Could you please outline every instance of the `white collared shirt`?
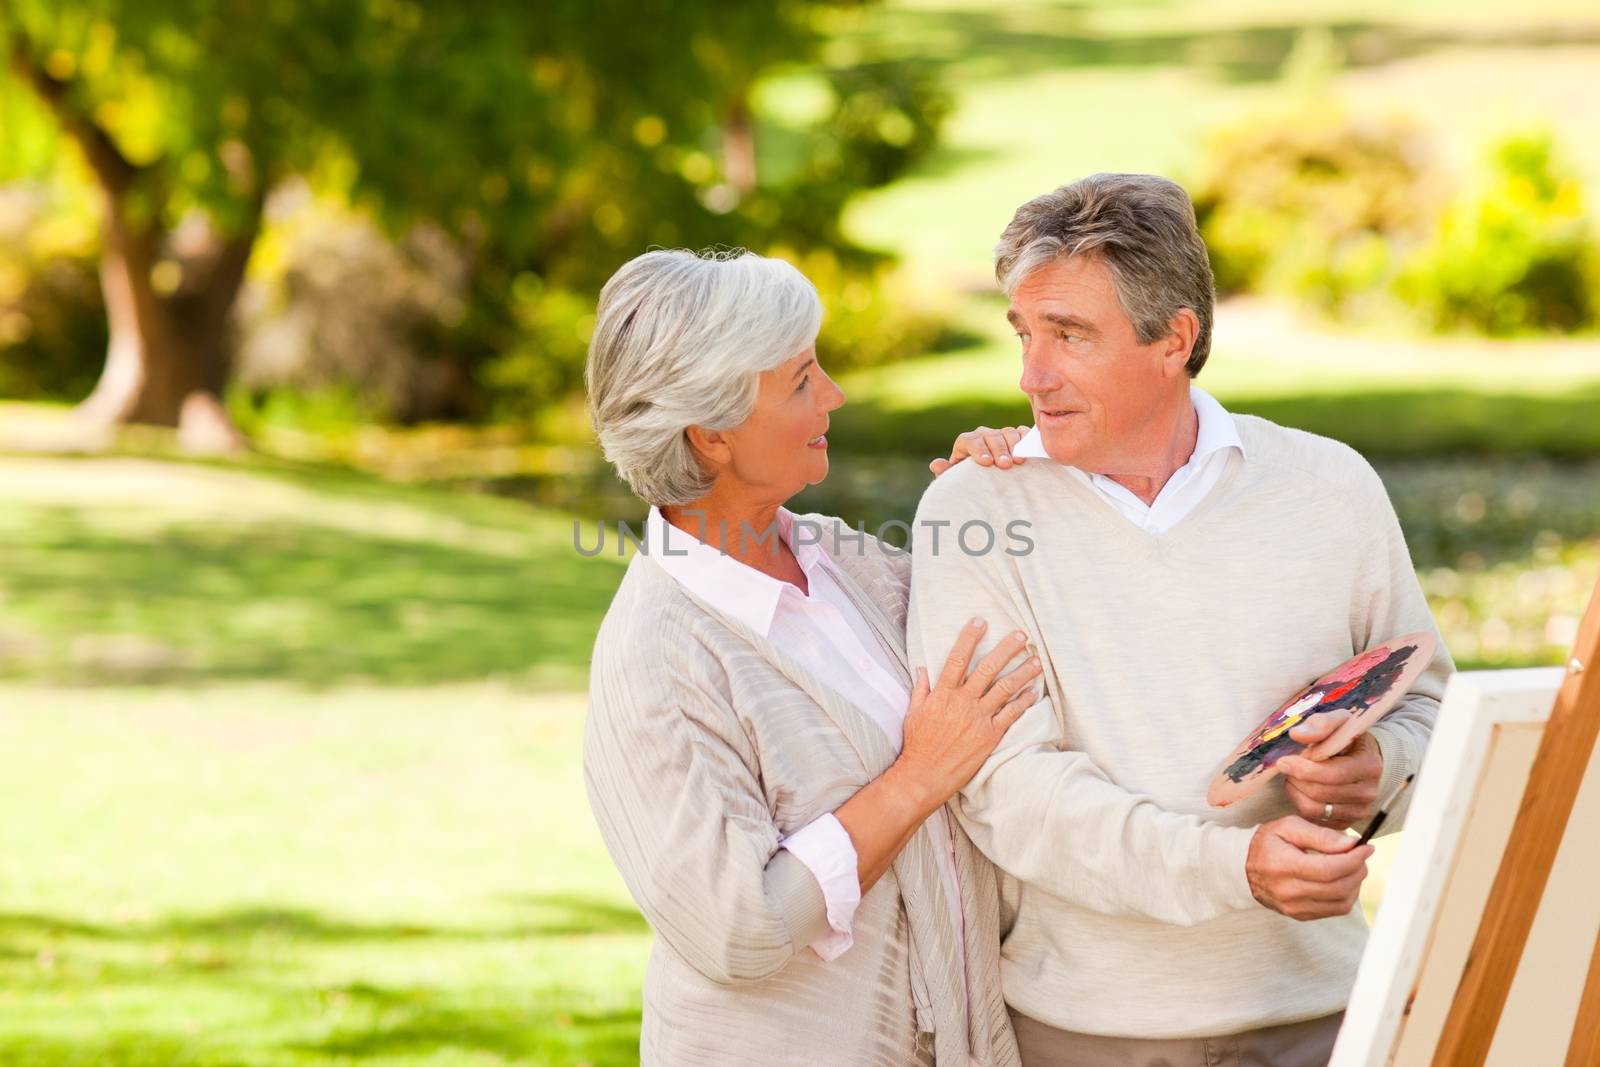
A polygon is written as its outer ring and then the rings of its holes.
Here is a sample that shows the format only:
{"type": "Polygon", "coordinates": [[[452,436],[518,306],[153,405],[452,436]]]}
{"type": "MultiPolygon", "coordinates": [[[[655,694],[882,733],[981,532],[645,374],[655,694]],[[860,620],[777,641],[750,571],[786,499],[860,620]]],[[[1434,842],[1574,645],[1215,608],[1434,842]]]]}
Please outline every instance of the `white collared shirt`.
{"type": "MultiPolygon", "coordinates": [[[[1216,484],[1226,468],[1231,449],[1244,457],[1244,447],[1232,417],[1217,400],[1196,386],[1190,385],[1190,399],[1199,423],[1195,448],[1188,461],[1171,476],[1153,501],[1148,505],[1130,490],[1110,477],[1068,466],[1067,470],[1101,495],[1123,516],[1149,534],[1159,536],[1177,524],[1199,504],[1216,484]]],[[[1039,430],[1035,426],[1012,450],[1015,457],[1049,459],[1039,430]]]]}
{"type": "MultiPolygon", "coordinates": [[[[816,544],[795,545],[792,535],[793,513],[778,509],[779,531],[806,576],[809,594],[748,566],[666,522],[659,509],[652,507],[645,523],[647,555],[689,592],[773,642],[868,716],[899,750],[910,693],[895,668],[892,656],[836,580],[833,561],[816,544]]],[[[779,842],[811,870],[823,891],[830,930],[810,945],[824,960],[833,960],[852,947],[852,919],[860,901],[857,855],[850,837],[834,815],[829,812],[779,842]]],[[[942,807],[930,817],[930,828],[944,848],[935,849],[959,946],[965,937],[950,828],[942,807]]],[[[957,953],[965,989],[965,955],[957,953]]]]}

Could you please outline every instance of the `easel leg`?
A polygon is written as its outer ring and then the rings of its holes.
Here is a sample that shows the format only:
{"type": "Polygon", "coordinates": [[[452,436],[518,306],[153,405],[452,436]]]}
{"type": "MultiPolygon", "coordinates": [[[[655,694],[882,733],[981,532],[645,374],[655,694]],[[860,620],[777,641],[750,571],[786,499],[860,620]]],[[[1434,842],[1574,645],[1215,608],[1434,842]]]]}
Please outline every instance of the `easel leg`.
{"type": "MultiPolygon", "coordinates": [[[[1432,1067],[1482,1067],[1489,1051],[1581,783],[1600,732],[1600,587],[1598,583],[1581,623],[1564,684],[1559,691],[1530,774],[1529,781],[1470,954],[1432,1060],[1432,1067]]],[[[1597,982],[1591,966],[1589,988],[1597,982]]],[[[1576,1061],[1586,1067],[1600,1061],[1576,1061]]]]}
{"type": "Polygon", "coordinates": [[[1600,1062],[1600,937],[1597,937],[1595,951],[1592,956],[1584,992],[1580,1004],[1565,1067],[1592,1067],[1600,1062]]]}

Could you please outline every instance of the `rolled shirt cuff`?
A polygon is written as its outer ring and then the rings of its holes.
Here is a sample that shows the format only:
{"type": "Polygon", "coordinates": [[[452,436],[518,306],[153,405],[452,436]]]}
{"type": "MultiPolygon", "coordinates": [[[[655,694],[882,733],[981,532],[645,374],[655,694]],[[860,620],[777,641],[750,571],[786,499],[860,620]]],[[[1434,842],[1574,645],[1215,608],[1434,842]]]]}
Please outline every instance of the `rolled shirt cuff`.
{"type": "Polygon", "coordinates": [[[848,834],[833,814],[829,813],[818,818],[780,841],[780,847],[793,855],[811,872],[823,894],[829,929],[810,943],[810,947],[825,961],[835,960],[853,945],[852,927],[854,914],[860,902],[857,853],[848,834]]]}

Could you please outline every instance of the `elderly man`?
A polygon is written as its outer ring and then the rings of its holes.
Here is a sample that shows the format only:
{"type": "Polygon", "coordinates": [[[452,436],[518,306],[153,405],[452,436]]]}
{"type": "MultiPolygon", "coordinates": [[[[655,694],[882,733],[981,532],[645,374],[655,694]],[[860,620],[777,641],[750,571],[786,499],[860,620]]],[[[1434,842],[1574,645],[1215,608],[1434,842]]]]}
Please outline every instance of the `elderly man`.
{"type": "MultiPolygon", "coordinates": [[[[1206,805],[1207,784],[1237,742],[1305,682],[1378,641],[1434,626],[1381,480],[1358,454],[1334,441],[1229,412],[1191,383],[1209,355],[1213,279],[1187,194],[1156,176],[1098,174],[1031,201],[1018,211],[997,246],[996,270],[1020,344],[1021,384],[1037,423],[1017,452],[1040,459],[1007,472],[963,463],[931,485],[919,506],[908,639],[913,661],[928,666],[974,614],[990,619],[993,634],[1025,630],[1044,663],[1045,696],[1024,714],[955,803],[972,841],[1004,872],[1003,984],[1026,1066],[1200,1067],[1220,1063],[1296,1067],[1327,1062],[1367,932],[1356,905],[1369,850],[1341,831],[1372,813],[1377,796],[1418,768],[1451,663],[1442,649],[1398,707],[1346,750],[1321,764],[1287,756],[1284,779],[1225,810],[1206,805]],[[971,522],[998,526],[1020,519],[1031,523],[1032,552],[967,552],[982,536],[953,537],[971,522]]],[[[1303,727],[1298,740],[1320,740],[1334,723],[1303,727]]]]}

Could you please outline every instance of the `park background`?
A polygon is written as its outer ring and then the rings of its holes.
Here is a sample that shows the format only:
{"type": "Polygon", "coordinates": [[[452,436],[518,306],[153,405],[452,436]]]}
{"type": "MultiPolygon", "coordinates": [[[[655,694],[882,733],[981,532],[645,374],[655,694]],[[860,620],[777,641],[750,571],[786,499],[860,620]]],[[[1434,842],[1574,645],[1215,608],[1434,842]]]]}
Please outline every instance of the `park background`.
{"type": "MultiPolygon", "coordinates": [[[[849,396],[832,429],[833,474],[802,503],[874,524],[911,515],[932,458],[963,428],[1026,422],[1015,351],[990,274],[990,247],[1018,203],[1094,170],[1160,171],[1194,192],[1223,291],[1212,359],[1199,381],[1230,407],[1349,441],[1384,475],[1441,630],[1464,668],[1559,663],[1600,569],[1600,20],[1591,2],[1151,0],[477,4],[458,12],[401,0],[0,0],[0,605],[0,1062],[17,1065],[622,1064],[634,1062],[648,934],[599,845],[583,794],[578,758],[588,649],[625,561],[576,553],[573,527],[643,515],[597,457],[577,393],[595,293],[615,266],[650,245],[742,245],[793,259],[818,283],[828,310],[820,351],[849,396]]],[[[1371,911],[1398,839],[1387,842],[1364,901],[1371,911]]]]}

